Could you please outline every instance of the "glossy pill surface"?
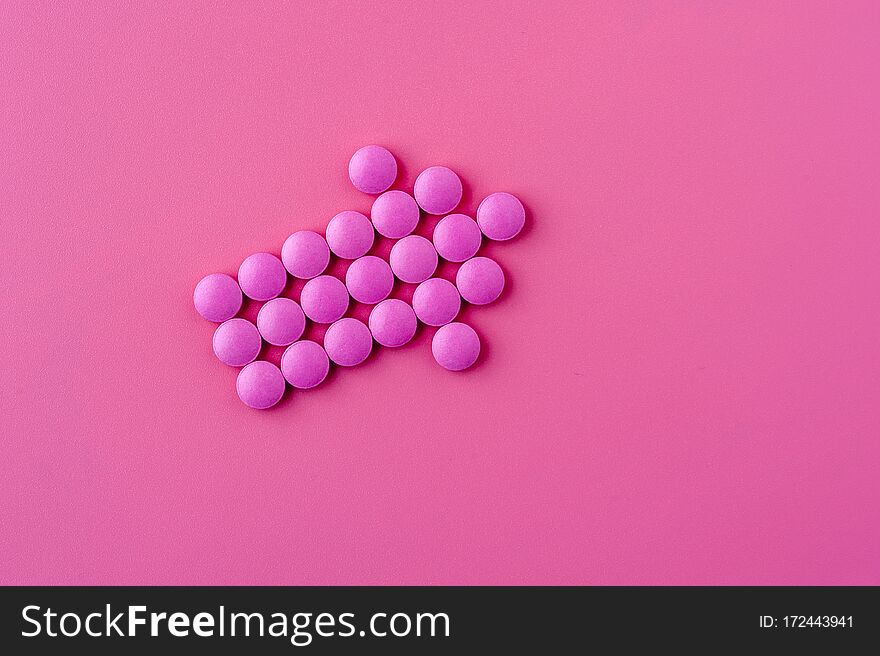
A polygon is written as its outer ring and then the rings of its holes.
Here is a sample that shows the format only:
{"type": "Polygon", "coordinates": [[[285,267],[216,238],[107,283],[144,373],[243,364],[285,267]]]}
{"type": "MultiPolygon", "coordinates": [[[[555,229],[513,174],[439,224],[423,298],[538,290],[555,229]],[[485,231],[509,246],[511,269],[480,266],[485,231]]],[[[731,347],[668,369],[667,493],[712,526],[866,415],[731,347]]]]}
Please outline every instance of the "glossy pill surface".
{"type": "Polygon", "coordinates": [[[368,324],[373,337],[380,345],[393,348],[402,346],[412,340],[417,328],[416,316],[411,306],[401,299],[387,299],[374,307],[370,314],[368,324]]]}
{"type": "Polygon", "coordinates": [[[326,239],[330,249],[337,256],[344,259],[355,259],[366,254],[373,245],[375,235],[372,223],[365,215],[354,211],[344,211],[334,216],[328,224],[326,231],[326,239]]]}
{"type": "Polygon", "coordinates": [[[440,257],[452,262],[462,262],[474,256],[481,246],[482,234],[476,222],[471,218],[463,214],[450,214],[442,219],[435,227],[433,233],[433,243],[440,257]]]}
{"type": "Polygon", "coordinates": [[[447,167],[441,166],[433,166],[421,172],[414,183],[414,197],[420,207],[429,214],[440,215],[452,212],[459,203],[462,196],[462,183],[457,174],[447,167]]]}
{"type": "Polygon", "coordinates": [[[388,189],[394,182],[397,176],[397,164],[393,155],[384,147],[376,145],[367,145],[356,151],[350,160],[348,168],[349,176],[352,183],[358,190],[368,194],[378,194],[388,189]]]}
{"type": "Polygon", "coordinates": [[[408,235],[416,228],[420,215],[419,207],[413,197],[405,192],[397,190],[391,190],[380,195],[372,205],[370,217],[377,232],[382,236],[393,239],[399,239],[408,235]]]}
{"type": "Polygon", "coordinates": [[[244,260],[239,269],[238,276],[238,282],[244,294],[250,298],[259,301],[266,301],[279,295],[286,285],[287,277],[286,269],[279,258],[269,253],[262,252],[253,254],[244,260]]]}
{"type": "Polygon", "coordinates": [[[329,275],[321,275],[306,282],[301,292],[300,301],[301,308],[307,317],[317,323],[332,323],[344,315],[349,306],[349,294],[344,284],[338,279],[329,275]]]}
{"type": "Polygon", "coordinates": [[[505,279],[503,271],[494,260],[484,257],[475,257],[462,264],[456,275],[456,285],[461,295],[466,301],[475,305],[484,305],[490,303],[499,297],[505,285],[505,279]]]}
{"type": "Polygon", "coordinates": [[[376,256],[364,256],[352,262],[346,273],[346,286],[352,298],[360,303],[375,304],[385,299],[391,293],[394,282],[394,276],[388,262],[376,256]]]}
{"type": "Polygon", "coordinates": [[[389,257],[390,265],[395,276],[402,281],[408,283],[419,283],[429,278],[435,272],[438,262],[438,255],[432,243],[423,237],[416,235],[410,235],[396,242],[392,248],[389,257]]]}
{"type": "Polygon", "coordinates": [[[243,299],[241,290],[235,279],[225,274],[216,273],[206,276],[196,285],[193,296],[194,305],[200,315],[207,320],[213,322],[223,322],[235,316],[241,307],[243,299]]]}
{"type": "Polygon", "coordinates": [[[215,330],[212,341],[213,351],[220,361],[230,366],[237,367],[242,367],[253,361],[258,355],[262,346],[262,341],[256,326],[248,320],[241,318],[233,318],[221,324],[215,330]]]}
{"type": "Polygon", "coordinates": [[[452,321],[457,315],[460,310],[461,300],[458,290],[450,281],[440,278],[431,278],[419,284],[413,295],[413,309],[419,320],[428,325],[435,326],[442,326],[452,321]]]}
{"type": "Polygon", "coordinates": [[[306,321],[304,314],[298,303],[288,298],[275,298],[265,303],[260,309],[256,320],[256,324],[262,338],[269,344],[279,346],[286,346],[296,341],[303,333],[306,321]]]}
{"type": "Polygon", "coordinates": [[[313,231],[303,230],[291,234],[284,242],[281,253],[281,260],[288,272],[293,276],[300,279],[310,279],[324,272],[329,262],[330,252],[327,242],[323,236],[313,231]]]}
{"type": "Polygon", "coordinates": [[[326,377],[329,371],[329,359],[324,349],[314,341],[303,340],[291,344],[285,351],[281,359],[281,371],[287,382],[297,389],[310,389],[321,383],[326,377]]]}
{"type": "Polygon", "coordinates": [[[236,390],[241,400],[248,406],[254,409],[266,409],[275,405],[283,396],[285,389],[285,380],[279,368],[267,361],[256,361],[247,365],[239,372],[236,383],[236,390]]]}
{"type": "Polygon", "coordinates": [[[476,212],[477,222],[482,232],[491,240],[502,241],[513,238],[522,230],[525,220],[525,211],[521,202],[514,195],[504,192],[496,192],[485,198],[480,204],[476,212]]]}
{"type": "Polygon", "coordinates": [[[343,318],[331,325],[327,330],[324,337],[324,348],[330,360],[341,366],[354,366],[364,361],[369,355],[372,349],[372,335],[368,327],[362,322],[353,318],[343,318]]]}
{"type": "Polygon", "coordinates": [[[466,324],[455,322],[441,327],[435,334],[432,341],[432,353],[436,361],[444,368],[451,371],[459,371],[469,368],[478,358],[480,351],[480,339],[474,330],[466,324]]]}

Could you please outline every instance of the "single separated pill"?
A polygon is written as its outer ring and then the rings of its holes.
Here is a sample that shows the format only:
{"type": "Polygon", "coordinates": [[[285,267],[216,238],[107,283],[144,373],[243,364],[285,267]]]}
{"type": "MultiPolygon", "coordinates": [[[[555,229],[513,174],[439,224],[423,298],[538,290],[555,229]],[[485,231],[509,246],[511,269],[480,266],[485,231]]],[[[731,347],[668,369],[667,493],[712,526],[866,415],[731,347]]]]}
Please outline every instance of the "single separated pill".
{"type": "Polygon", "coordinates": [[[287,277],[286,269],[279,258],[269,253],[261,252],[247,257],[240,266],[238,274],[238,282],[245,295],[254,300],[265,301],[273,298],[279,295],[286,285],[287,277]]]}
{"type": "Polygon", "coordinates": [[[442,219],[435,227],[433,233],[433,243],[439,255],[448,261],[455,262],[462,262],[474,256],[480,248],[482,236],[479,226],[474,220],[463,214],[450,214],[442,219]]]}
{"type": "Polygon", "coordinates": [[[375,306],[371,311],[368,322],[370,331],[376,342],[383,346],[390,347],[399,347],[409,342],[413,337],[417,328],[416,316],[412,308],[406,302],[399,299],[387,299],[375,306]]]}
{"type": "Polygon", "coordinates": [[[433,166],[421,172],[414,183],[414,196],[419,206],[429,214],[440,215],[450,213],[459,203],[462,196],[462,184],[457,174],[447,167],[441,166],[433,166]]]}
{"type": "Polygon", "coordinates": [[[436,361],[444,368],[451,371],[459,371],[469,368],[477,359],[480,352],[480,341],[478,335],[470,326],[458,322],[454,322],[441,327],[435,334],[432,341],[432,353],[436,361]]]}
{"type": "Polygon", "coordinates": [[[193,295],[193,300],[195,307],[200,315],[207,320],[213,322],[223,322],[235,316],[241,307],[243,299],[241,290],[238,283],[230,275],[216,273],[203,277],[196,286],[193,295]]]}
{"type": "Polygon", "coordinates": [[[387,298],[393,288],[394,278],[391,268],[385,260],[375,256],[364,256],[352,262],[346,273],[346,286],[352,298],[360,303],[375,304],[387,298]]]}
{"type": "Polygon", "coordinates": [[[233,318],[219,325],[213,335],[212,344],[215,355],[225,364],[235,367],[242,367],[253,361],[259,354],[262,344],[259,332],[254,324],[244,318],[233,318]]]}
{"type": "Polygon", "coordinates": [[[476,213],[477,222],[482,232],[490,239],[500,241],[511,239],[520,232],[524,225],[525,219],[525,211],[521,202],[514,195],[504,192],[498,192],[490,195],[481,202],[476,213]]]}
{"type": "Polygon", "coordinates": [[[397,190],[391,190],[380,195],[374,202],[371,209],[371,220],[377,232],[384,237],[395,239],[399,239],[408,235],[416,228],[420,215],[419,208],[413,197],[405,192],[397,190]]]}
{"type": "Polygon", "coordinates": [[[434,272],[438,263],[438,255],[432,243],[425,238],[417,235],[410,235],[396,242],[391,250],[389,258],[392,271],[401,281],[408,283],[419,283],[429,278],[434,272]]]}
{"type": "Polygon", "coordinates": [[[475,257],[462,264],[456,275],[456,285],[461,295],[466,301],[475,305],[484,305],[490,303],[499,297],[505,285],[505,279],[503,271],[495,261],[486,257],[475,257]]]}
{"type": "Polygon", "coordinates": [[[339,257],[345,259],[355,259],[366,254],[372,246],[375,236],[373,226],[369,219],[363,214],[353,211],[344,211],[331,218],[326,229],[326,240],[331,251],[339,257]]]}
{"type": "Polygon", "coordinates": [[[329,359],[324,349],[317,343],[307,340],[303,340],[291,344],[285,351],[281,359],[281,371],[285,379],[294,387],[300,389],[310,389],[321,383],[326,377],[329,371],[329,359]]]}
{"type": "Polygon", "coordinates": [[[276,404],[283,396],[285,389],[285,380],[279,368],[269,362],[260,360],[250,363],[239,372],[236,383],[236,390],[241,400],[248,406],[254,409],[266,409],[276,404]]]}
{"type": "Polygon", "coordinates": [[[413,295],[413,309],[419,320],[428,325],[435,326],[442,326],[452,321],[458,314],[461,304],[461,299],[458,289],[450,281],[440,278],[431,278],[419,284],[413,295]]]}
{"type": "Polygon", "coordinates": [[[394,182],[397,176],[397,164],[393,155],[386,149],[377,145],[367,145],[356,151],[350,160],[348,170],[350,180],[359,191],[369,194],[379,194],[388,189],[394,182]]]}
{"type": "Polygon", "coordinates": [[[265,341],[270,344],[277,346],[286,346],[296,341],[303,333],[305,326],[305,316],[299,305],[294,300],[287,298],[275,298],[265,303],[259,310],[256,321],[257,328],[265,341]]]}
{"type": "Polygon", "coordinates": [[[305,279],[310,279],[324,272],[329,262],[330,252],[328,245],[324,237],[313,231],[303,230],[292,233],[284,242],[281,252],[281,259],[288,272],[296,278],[305,279]]]}
{"type": "Polygon", "coordinates": [[[362,322],[353,318],[343,318],[331,325],[327,330],[324,337],[324,348],[330,360],[341,366],[354,366],[364,361],[369,355],[372,349],[372,336],[368,327],[362,322]]]}
{"type": "Polygon", "coordinates": [[[349,294],[344,284],[338,279],[329,275],[321,275],[306,282],[301,292],[300,303],[303,311],[308,318],[318,323],[331,323],[343,316],[348,308],[349,300],[349,294]]]}

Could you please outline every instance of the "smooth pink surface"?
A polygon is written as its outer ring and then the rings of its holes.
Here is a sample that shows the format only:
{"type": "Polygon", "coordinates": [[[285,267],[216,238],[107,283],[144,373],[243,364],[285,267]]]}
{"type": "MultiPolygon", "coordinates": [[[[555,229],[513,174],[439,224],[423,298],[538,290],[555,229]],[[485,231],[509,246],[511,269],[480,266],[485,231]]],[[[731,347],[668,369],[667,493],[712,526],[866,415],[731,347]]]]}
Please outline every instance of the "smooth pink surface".
{"type": "Polygon", "coordinates": [[[393,239],[399,239],[408,235],[416,228],[420,217],[420,211],[418,205],[410,194],[400,190],[391,190],[381,195],[373,202],[370,212],[370,218],[376,230],[380,235],[393,239]]]}
{"type": "Polygon", "coordinates": [[[293,233],[285,241],[281,250],[281,259],[288,272],[295,277],[303,279],[310,279],[324,272],[330,260],[330,250],[324,237],[316,232],[308,230],[301,230],[293,233]]]}
{"type": "Polygon", "coordinates": [[[420,173],[414,182],[413,195],[419,206],[427,213],[436,215],[447,214],[456,208],[461,200],[463,192],[463,186],[459,176],[449,168],[444,166],[432,166],[420,173]]]}
{"type": "Polygon", "coordinates": [[[376,145],[367,145],[357,150],[350,160],[348,169],[351,182],[360,191],[370,194],[379,194],[389,188],[393,183],[397,175],[397,165],[393,154],[383,147],[376,145]]]}
{"type": "Polygon", "coordinates": [[[243,261],[238,271],[238,282],[244,294],[250,298],[259,301],[265,301],[276,297],[285,287],[287,280],[287,272],[280,259],[274,255],[263,251],[249,256],[243,261]]]}
{"type": "Polygon", "coordinates": [[[6,279],[0,341],[0,583],[186,584],[287,583],[880,583],[880,375],[880,146],[877,2],[805,3],[512,3],[509,8],[406,3],[253,5],[105,3],[103,11],[76,3],[6,3],[0,13],[0,192],[6,279]],[[385,143],[401,162],[397,188],[411,189],[415,174],[438,161],[450,164],[465,181],[464,214],[491,192],[506,188],[525,203],[529,221],[517,239],[480,250],[503,264],[510,283],[498,303],[462,312],[485,340],[479,362],[467,372],[451,375],[433,363],[427,327],[402,349],[377,349],[362,366],[332,374],[313,391],[292,390],[269,412],[252,412],[235,399],[235,374],[211,353],[212,325],[193,310],[192,288],[207,272],[231,273],[250,252],[277,250],[295,229],[318,230],[340,209],[369,210],[371,198],[353,189],[345,168],[352,151],[364,143],[385,143]],[[405,55],[388,44],[416,44],[405,55]]]}
{"type": "Polygon", "coordinates": [[[301,291],[300,300],[301,307],[308,318],[318,323],[331,323],[342,317],[349,307],[349,294],[344,283],[336,277],[329,275],[321,275],[306,282],[301,291]]]}
{"type": "Polygon", "coordinates": [[[209,321],[216,322],[223,322],[235,316],[241,307],[243,300],[242,292],[236,280],[227,274],[215,274],[208,275],[201,279],[194,289],[193,300],[196,309],[202,317],[209,321]]]}

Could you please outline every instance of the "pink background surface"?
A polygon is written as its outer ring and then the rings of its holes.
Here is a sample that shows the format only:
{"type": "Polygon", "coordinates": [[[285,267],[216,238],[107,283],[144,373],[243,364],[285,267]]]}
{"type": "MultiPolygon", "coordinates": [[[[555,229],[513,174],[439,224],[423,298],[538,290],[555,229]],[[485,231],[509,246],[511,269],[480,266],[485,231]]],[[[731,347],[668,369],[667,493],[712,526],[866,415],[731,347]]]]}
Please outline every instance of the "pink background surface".
{"type": "Polygon", "coordinates": [[[508,12],[460,3],[301,6],[152,9],[75,9],[21,2],[0,7],[0,196],[4,266],[0,416],[0,584],[234,584],[831,584],[880,583],[880,222],[877,3],[611,3],[575,9],[576,3],[511,3],[508,12]],[[430,329],[399,352],[386,351],[263,414],[246,409],[234,396],[235,371],[216,362],[210,347],[212,326],[195,315],[192,288],[206,272],[234,270],[254,250],[278,250],[296,228],[320,229],[341,209],[368,210],[370,201],[346,181],[347,160],[356,147],[373,142],[388,146],[401,160],[403,190],[427,165],[448,164],[464,178],[467,213],[490,191],[511,190],[528,205],[528,227],[516,241],[485,248],[507,271],[509,286],[499,303],[464,313],[485,341],[481,363],[462,376],[444,372],[430,359],[430,329]]]}

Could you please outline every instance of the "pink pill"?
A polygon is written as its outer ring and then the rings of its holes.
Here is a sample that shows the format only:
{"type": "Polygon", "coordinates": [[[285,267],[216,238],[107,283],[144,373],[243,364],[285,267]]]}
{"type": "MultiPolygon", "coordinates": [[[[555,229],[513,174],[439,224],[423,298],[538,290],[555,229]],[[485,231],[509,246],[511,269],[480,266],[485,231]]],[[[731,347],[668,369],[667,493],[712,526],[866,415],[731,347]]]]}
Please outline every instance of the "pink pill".
{"type": "Polygon", "coordinates": [[[341,366],[354,366],[364,361],[369,355],[372,349],[372,336],[368,327],[362,322],[353,318],[344,318],[335,322],[327,329],[324,339],[324,348],[331,361],[341,366]]]}
{"type": "Polygon", "coordinates": [[[291,344],[285,351],[281,359],[281,370],[284,377],[293,387],[300,389],[310,389],[321,383],[326,377],[329,371],[329,359],[323,348],[317,343],[307,340],[303,340],[291,344]]]}
{"type": "Polygon", "coordinates": [[[239,269],[238,276],[239,285],[246,296],[258,301],[266,301],[279,295],[286,285],[287,275],[283,264],[277,257],[269,253],[262,252],[251,255],[244,260],[239,269]]]}
{"type": "Polygon", "coordinates": [[[477,222],[482,232],[490,239],[500,241],[511,239],[519,233],[523,227],[525,219],[525,211],[521,202],[514,196],[505,192],[498,192],[490,195],[481,202],[476,212],[477,222]]]}
{"type": "Polygon", "coordinates": [[[242,367],[253,361],[259,354],[262,344],[261,338],[256,326],[248,320],[241,318],[233,318],[219,325],[214,333],[212,343],[214,352],[220,361],[230,366],[237,367],[242,367]]]}
{"type": "Polygon", "coordinates": [[[294,300],[287,298],[275,298],[265,303],[260,309],[256,321],[257,329],[268,344],[279,346],[286,346],[296,341],[303,333],[305,326],[305,316],[299,305],[294,300]]]}
{"type": "Polygon", "coordinates": [[[238,312],[242,304],[242,292],[237,282],[232,277],[225,274],[214,273],[205,277],[196,285],[193,296],[194,304],[199,314],[206,320],[219,323],[231,318],[238,312]]]}
{"type": "Polygon", "coordinates": [[[389,299],[380,303],[373,308],[369,317],[369,329],[378,344],[388,347],[399,347],[409,342],[414,336],[417,326],[416,316],[412,308],[404,301],[397,299],[389,299]]]}
{"type": "Polygon", "coordinates": [[[416,315],[423,323],[433,326],[442,326],[452,321],[458,314],[461,304],[461,298],[457,289],[450,281],[440,278],[431,278],[421,283],[416,289],[413,296],[413,307],[416,315]]]}
{"type": "Polygon", "coordinates": [[[420,215],[418,205],[412,196],[405,192],[393,189],[382,194],[374,201],[371,211],[371,219],[376,230],[381,235],[388,238],[399,239],[411,233],[418,223],[420,215]]]}
{"type": "Polygon", "coordinates": [[[369,145],[361,148],[352,156],[348,168],[350,180],[357,189],[368,194],[379,194],[389,188],[397,177],[397,164],[393,155],[386,149],[377,145],[369,145]]]}
{"type": "Polygon", "coordinates": [[[438,255],[432,243],[423,237],[416,235],[410,235],[396,242],[391,250],[389,259],[392,271],[401,281],[409,283],[419,283],[430,277],[436,269],[438,262],[438,255]]]}
{"type": "Polygon", "coordinates": [[[348,292],[344,284],[337,278],[327,275],[321,275],[306,282],[301,292],[300,303],[303,311],[308,318],[318,323],[331,323],[343,316],[348,308],[349,300],[348,292]]]}
{"type": "Polygon", "coordinates": [[[432,341],[432,353],[436,361],[444,368],[451,371],[459,371],[469,368],[477,359],[480,352],[480,341],[478,335],[470,326],[458,322],[454,322],[441,327],[435,334],[432,341]]]}
{"type": "Polygon", "coordinates": [[[484,305],[490,303],[499,297],[505,285],[505,279],[503,271],[494,260],[484,257],[475,257],[461,264],[456,276],[456,285],[461,295],[466,301],[475,305],[484,305]]]}
{"type": "Polygon", "coordinates": [[[281,256],[282,261],[288,272],[296,278],[305,279],[310,279],[324,272],[329,262],[330,252],[327,243],[323,236],[313,231],[303,230],[292,234],[287,238],[282,247],[281,256]]]}
{"type": "Polygon", "coordinates": [[[237,392],[241,400],[248,406],[254,409],[266,409],[275,405],[283,396],[285,389],[285,380],[279,368],[267,361],[256,361],[249,364],[239,372],[236,383],[237,392]]]}
{"type": "Polygon", "coordinates": [[[393,287],[394,279],[392,271],[388,263],[376,256],[364,256],[351,263],[346,274],[346,286],[352,298],[361,303],[370,304],[377,303],[388,297],[393,287]]]}
{"type": "Polygon", "coordinates": [[[339,257],[345,259],[355,259],[366,254],[372,246],[374,241],[374,231],[372,223],[365,215],[354,211],[345,211],[338,214],[331,219],[326,230],[326,239],[331,251],[339,257]]]}
{"type": "Polygon", "coordinates": [[[433,243],[439,255],[450,262],[462,262],[474,256],[481,245],[482,235],[479,227],[474,220],[463,214],[450,214],[442,219],[435,227],[433,234],[433,243]]]}
{"type": "Polygon", "coordinates": [[[434,166],[423,171],[417,178],[414,185],[414,196],[419,206],[429,214],[438,215],[450,213],[459,203],[462,196],[462,184],[458,176],[451,169],[441,166],[434,166]]]}

